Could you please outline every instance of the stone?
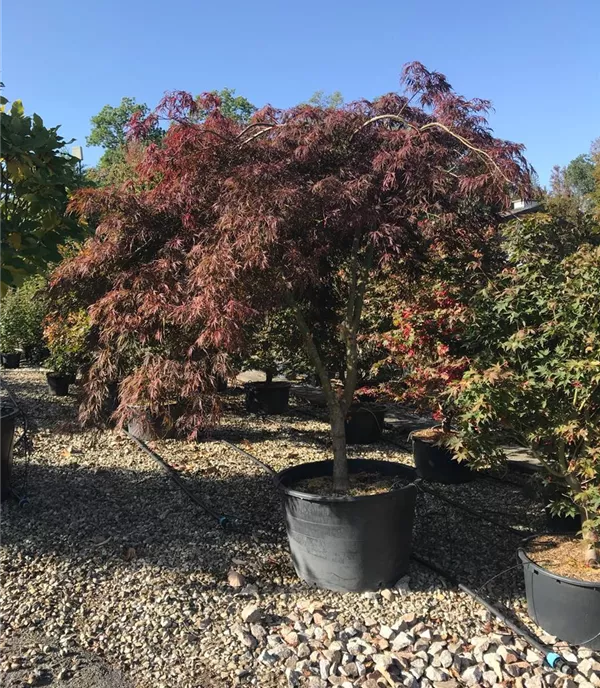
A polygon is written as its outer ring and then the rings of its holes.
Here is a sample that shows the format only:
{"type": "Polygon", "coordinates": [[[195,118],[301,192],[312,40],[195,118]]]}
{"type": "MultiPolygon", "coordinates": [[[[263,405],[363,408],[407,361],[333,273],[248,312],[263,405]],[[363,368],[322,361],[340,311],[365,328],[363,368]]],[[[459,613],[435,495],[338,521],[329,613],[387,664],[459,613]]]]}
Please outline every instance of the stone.
{"type": "Polygon", "coordinates": [[[446,680],[450,677],[446,672],[440,669],[436,668],[432,666],[428,666],[425,672],[426,677],[433,682],[437,681],[441,682],[446,680]]]}
{"type": "Polygon", "coordinates": [[[449,650],[445,649],[440,653],[439,658],[440,666],[446,669],[452,666],[454,659],[452,654],[449,650]]]}
{"type": "Polygon", "coordinates": [[[271,654],[275,655],[280,661],[287,659],[293,655],[293,652],[291,648],[283,643],[281,643],[270,650],[271,654]]]}
{"type": "Polygon", "coordinates": [[[380,594],[382,598],[389,602],[391,602],[392,601],[394,596],[391,590],[389,589],[383,589],[380,594]]]}
{"type": "Polygon", "coordinates": [[[254,636],[249,633],[244,631],[240,634],[239,638],[243,645],[252,650],[258,646],[258,641],[254,636]]]}
{"type": "Polygon", "coordinates": [[[283,638],[287,645],[293,647],[297,647],[300,642],[299,634],[295,631],[292,631],[283,636],[283,638]]]}
{"type": "Polygon", "coordinates": [[[520,661],[504,665],[504,673],[514,678],[522,676],[530,668],[530,664],[527,662],[520,661]]]}
{"type": "Polygon", "coordinates": [[[404,632],[400,632],[392,642],[392,651],[397,651],[402,650],[412,645],[414,638],[410,635],[404,632]]]}
{"type": "Polygon", "coordinates": [[[243,588],[246,583],[245,577],[240,573],[232,569],[228,574],[228,583],[231,587],[236,588],[243,588]]]}
{"type": "Polygon", "coordinates": [[[390,627],[386,625],[382,625],[380,629],[379,633],[384,639],[389,640],[394,636],[394,632],[391,627],[390,627]]]}
{"type": "Polygon", "coordinates": [[[350,662],[341,666],[340,667],[340,673],[347,677],[352,678],[357,678],[359,675],[357,666],[356,662],[350,662]]]}
{"type": "Polygon", "coordinates": [[[452,679],[433,683],[434,688],[459,688],[459,684],[456,680],[452,679]]]}
{"type": "Polygon", "coordinates": [[[473,665],[475,666],[468,667],[461,675],[462,680],[468,685],[478,685],[483,677],[483,672],[478,665],[473,665]]]}
{"type": "Polygon", "coordinates": [[[499,681],[502,681],[503,678],[502,671],[498,655],[494,652],[490,652],[483,655],[483,660],[488,667],[493,670],[499,681]]]}
{"type": "Polygon", "coordinates": [[[331,662],[326,659],[321,659],[319,662],[319,673],[322,679],[326,679],[328,678],[331,666],[331,662]]]}
{"type": "Polygon", "coordinates": [[[266,648],[259,654],[258,661],[268,665],[273,665],[278,662],[278,657],[270,652],[266,648]]]}
{"type": "Polygon", "coordinates": [[[490,686],[495,685],[496,685],[497,681],[497,677],[494,671],[489,671],[489,670],[483,672],[483,679],[484,685],[489,684],[490,686]]]}
{"type": "Polygon", "coordinates": [[[262,612],[258,606],[254,604],[249,604],[242,610],[241,615],[242,620],[246,623],[255,623],[261,620],[262,616],[262,612]]]}
{"type": "Polygon", "coordinates": [[[545,688],[545,684],[546,685],[542,676],[533,676],[533,677],[526,679],[524,683],[525,688],[545,688]]]}
{"type": "Polygon", "coordinates": [[[412,675],[417,679],[420,679],[425,673],[427,666],[426,662],[420,658],[416,658],[411,662],[409,670],[412,675]]]}
{"type": "Polygon", "coordinates": [[[310,646],[306,643],[300,643],[298,646],[297,650],[297,654],[298,658],[303,659],[308,658],[310,655],[311,651],[310,646]]]}
{"type": "Polygon", "coordinates": [[[327,688],[327,681],[317,676],[310,676],[308,680],[307,686],[310,688],[327,688]]]}
{"type": "Polygon", "coordinates": [[[267,632],[265,628],[260,624],[251,623],[250,628],[250,633],[258,640],[262,640],[267,636],[267,632]]]}
{"type": "Polygon", "coordinates": [[[300,674],[295,670],[289,668],[285,670],[285,675],[288,688],[297,688],[300,684],[300,674]]]}

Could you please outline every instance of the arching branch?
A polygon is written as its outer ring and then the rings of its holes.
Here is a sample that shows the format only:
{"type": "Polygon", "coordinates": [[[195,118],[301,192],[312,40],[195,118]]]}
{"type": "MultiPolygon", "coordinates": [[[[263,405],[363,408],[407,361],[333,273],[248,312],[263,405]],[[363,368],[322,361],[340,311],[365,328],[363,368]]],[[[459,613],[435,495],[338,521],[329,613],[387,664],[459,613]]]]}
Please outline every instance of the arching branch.
{"type": "Polygon", "coordinates": [[[374,122],[386,119],[399,122],[419,133],[431,128],[436,128],[440,129],[457,140],[469,149],[480,155],[484,160],[493,166],[493,167],[509,185],[511,182],[498,166],[491,156],[485,151],[473,145],[466,139],[452,130],[448,127],[436,121],[428,123],[419,127],[399,115],[387,114],[374,116],[365,122],[351,134],[350,141],[363,129],[374,122]]]}

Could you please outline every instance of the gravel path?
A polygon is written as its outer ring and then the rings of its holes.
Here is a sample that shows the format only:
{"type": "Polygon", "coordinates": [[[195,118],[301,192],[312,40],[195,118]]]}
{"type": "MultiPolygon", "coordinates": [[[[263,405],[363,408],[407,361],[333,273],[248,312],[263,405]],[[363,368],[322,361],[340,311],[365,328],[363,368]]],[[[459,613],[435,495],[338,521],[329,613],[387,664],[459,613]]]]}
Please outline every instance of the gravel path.
{"type": "MultiPolygon", "coordinates": [[[[395,589],[360,595],[313,590],[298,580],[291,566],[278,501],[269,477],[219,440],[223,438],[236,442],[275,468],[327,457],[327,426],[320,420],[300,415],[263,419],[244,414],[240,398],[228,397],[228,410],[220,428],[208,440],[198,443],[156,441],[155,450],[181,472],[196,495],[233,520],[228,531],[192,504],[130,440],[115,432],[80,432],[75,419],[74,400],[48,397],[41,370],[4,371],[4,378],[35,424],[25,506],[12,501],[2,506],[2,686],[41,685],[80,687],[138,686],[142,688],[260,686],[377,687],[401,685],[446,688],[463,685],[586,688],[600,685],[600,659],[585,649],[562,648],[568,658],[579,663],[577,682],[541,667],[540,658],[502,628],[469,597],[452,589],[447,581],[416,563],[395,589]]],[[[419,554],[477,586],[513,563],[519,534],[491,528],[428,495],[420,499],[415,544],[419,554]]],[[[480,478],[469,485],[439,488],[447,498],[466,502],[516,530],[538,525],[541,511],[518,487],[480,478]]],[[[516,615],[525,619],[518,572],[510,571],[487,588],[494,598],[508,602],[516,615]]],[[[352,448],[351,455],[411,462],[399,445],[385,442],[371,447],[352,448]]],[[[25,478],[24,459],[18,459],[14,470],[17,490],[25,478]]]]}

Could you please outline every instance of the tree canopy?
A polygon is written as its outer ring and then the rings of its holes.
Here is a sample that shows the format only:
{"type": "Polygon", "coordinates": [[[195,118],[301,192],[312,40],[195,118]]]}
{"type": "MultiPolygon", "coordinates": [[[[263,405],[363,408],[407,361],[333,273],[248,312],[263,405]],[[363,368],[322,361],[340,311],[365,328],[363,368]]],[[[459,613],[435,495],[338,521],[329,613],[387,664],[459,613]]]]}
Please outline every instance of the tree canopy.
{"type": "Polygon", "coordinates": [[[475,251],[488,240],[513,192],[528,193],[531,175],[520,145],[494,138],[485,121],[488,101],[466,99],[454,93],[444,76],[415,63],[404,69],[404,91],[335,108],[303,105],[282,111],[266,105],[244,126],[222,113],[220,99],[211,93],[197,99],[181,91],[168,95],[149,117],[134,116],[131,133],[143,138],[163,116],[172,121],[161,146],[149,145],[137,170],[142,186],[83,191],[72,206],[82,215],[99,214],[102,219],[95,235],[78,256],[62,265],[54,277],[54,291],[74,290],[90,303],[90,317],[98,332],[98,354],[89,374],[84,415],[93,416],[108,381],[132,347],[147,347],[121,384],[120,418],[143,397],[149,404],[176,394],[188,405],[182,423],[195,430],[212,413],[211,375],[225,353],[243,351],[253,326],[286,307],[292,312],[306,349],[320,377],[331,415],[336,488],[344,488],[347,478],[344,420],[357,384],[358,339],[365,296],[373,277],[387,270],[408,276],[432,256],[475,251]],[[313,334],[322,319],[320,295],[324,292],[335,298],[331,331],[343,347],[346,373],[342,397],[337,395],[313,334]],[[195,121],[200,110],[208,113],[202,122],[195,121]]]}

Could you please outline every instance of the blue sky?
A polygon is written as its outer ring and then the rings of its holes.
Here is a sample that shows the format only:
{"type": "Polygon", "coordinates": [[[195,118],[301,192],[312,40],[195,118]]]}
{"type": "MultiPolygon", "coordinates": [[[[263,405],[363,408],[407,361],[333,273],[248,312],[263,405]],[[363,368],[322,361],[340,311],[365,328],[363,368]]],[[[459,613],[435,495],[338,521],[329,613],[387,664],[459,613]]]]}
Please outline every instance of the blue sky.
{"type": "MultiPolygon", "coordinates": [[[[115,105],[126,95],[154,106],[165,90],[182,89],[195,93],[229,86],[259,106],[267,102],[282,108],[307,99],[315,90],[341,91],[346,100],[375,96],[398,88],[398,76],[405,61],[419,60],[429,68],[444,72],[456,90],[469,97],[491,98],[496,111],[490,118],[497,135],[523,143],[542,183],[546,183],[553,163],[565,164],[578,154],[587,151],[592,140],[600,135],[600,50],[598,46],[600,0],[580,0],[571,3],[554,0],[371,0],[239,1],[169,0],[14,0],[3,3],[2,77],[8,99],[21,98],[28,112],[38,111],[48,125],[62,124],[62,134],[84,146],[90,118],[107,103],[115,105]]],[[[101,151],[85,148],[85,163],[94,165],[101,151]]]]}

